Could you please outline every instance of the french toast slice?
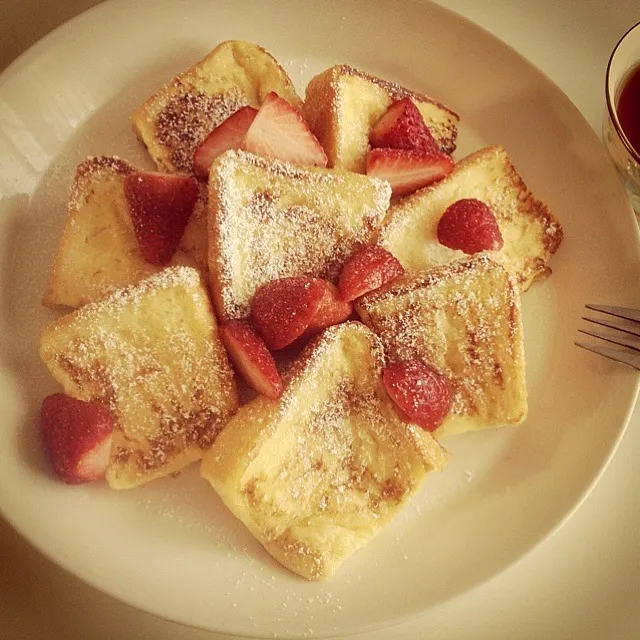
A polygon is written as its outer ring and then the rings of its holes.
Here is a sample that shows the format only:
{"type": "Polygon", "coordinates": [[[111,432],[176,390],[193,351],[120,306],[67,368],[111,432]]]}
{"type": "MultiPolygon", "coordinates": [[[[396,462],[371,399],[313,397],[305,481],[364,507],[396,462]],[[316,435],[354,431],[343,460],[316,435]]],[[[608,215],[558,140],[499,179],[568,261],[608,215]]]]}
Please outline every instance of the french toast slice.
{"type": "Polygon", "coordinates": [[[451,154],[455,149],[456,145],[458,115],[443,105],[429,97],[376,77],[347,65],[337,65],[326,70],[313,78],[307,85],[303,113],[312,131],[324,147],[328,160],[328,166],[357,172],[365,173],[370,131],[394,100],[408,97],[416,104],[432,134],[443,152],[451,154]]]}
{"type": "Polygon", "coordinates": [[[416,192],[391,206],[379,236],[379,244],[396,256],[407,271],[423,269],[464,258],[464,252],[451,249],[438,242],[437,227],[441,216],[449,206],[460,199],[475,198],[487,204],[494,214],[505,243],[499,254],[515,275],[521,291],[526,291],[534,280],[546,278],[551,272],[548,262],[561,243],[563,235],[562,227],[546,206],[532,194],[515,168],[503,147],[493,146],[478,151],[457,163],[452,173],[439,182],[416,192]]]}
{"type": "MultiPolygon", "coordinates": [[[[135,283],[162,269],[147,262],[142,256],[133,226],[124,192],[124,178],[137,169],[118,157],[99,156],[88,158],[78,166],[70,193],[68,215],[43,299],[43,305],[77,308],[88,302],[100,299],[118,289],[135,283]]],[[[187,228],[192,227],[189,236],[185,230],[183,240],[195,236],[207,236],[202,214],[195,211],[187,228]]],[[[195,265],[194,259],[183,250],[177,250],[170,265],[195,265]]],[[[195,209],[207,210],[202,199],[195,209]]],[[[188,250],[195,252],[191,246],[187,245],[188,250]]]]}
{"type": "Polygon", "coordinates": [[[389,205],[390,187],[386,181],[342,171],[333,171],[317,168],[301,168],[282,162],[270,160],[240,151],[228,151],[217,158],[211,168],[209,179],[209,277],[216,309],[221,320],[240,319],[248,316],[252,297],[260,286],[278,278],[303,275],[324,277],[336,281],[343,261],[359,246],[370,242],[377,232],[389,205]]]}
{"type": "Polygon", "coordinates": [[[132,115],[131,122],[138,137],[145,145],[159,170],[171,173],[193,174],[193,154],[199,145],[215,127],[243,106],[259,107],[268,93],[273,91],[300,110],[302,103],[287,73],[271,54],[258,45],[241,41],[223,41],[199,62],[167,83],[132,115]]]}
{"type": "Polygon", "coordinates": [[[525,376],[525,362],[519,293],[513,276],[504,265],[494,260],[489,253],[482,253],[466,259],[400,277],[378,290],[364,296],[356,303],[356,310],[364,322],[379,335],[390,360],[422,360],[433,365],[448,377],[452,387],[452,411],[433,435],[439,437],[448,434],[521,423],[527,415],[527,396],[525,376]]]}
{"type": "Polygon", "coordinates": [[[263,545],[283,566],[310,580],[329,578],[346,558],[363,546],[395,516],[431,471],[441,469],[448,455],[429,433],[400,419],[384,390],[381,378],[384,356],[380,340],[360,322],[349,322],[329,328],[314,342],[308,345],[287,376],[285,390],[278,401],[261,396],[240,408],[202,460],[201,475],[209,481],[233,514],[242,521],[263,545]]]}
{"type": "Polygon", "coordinates": [[[103,403],[111,410],[115,424],[110,460],[106,475],[109,485],[116,489],[130,488],[176,472],[200,458],[239,405],[234,377],[221,341],[206,289],[197,270],[187,267],[172,267],[151,276],[135,285],[119,290],[103,300],[90,303],[47,326],[41,335],[40,356],[67,395],[83,400],[103,403]]]}
{"type": "Polygon", "coordinates": [[[196,265],[203,275],[207,277],[208,269],[208,187],[206,183],[198,182],[198,197],[192,214],[189,220],[179,243],[179,251],[185,253],[192,265],[196,265]]]}

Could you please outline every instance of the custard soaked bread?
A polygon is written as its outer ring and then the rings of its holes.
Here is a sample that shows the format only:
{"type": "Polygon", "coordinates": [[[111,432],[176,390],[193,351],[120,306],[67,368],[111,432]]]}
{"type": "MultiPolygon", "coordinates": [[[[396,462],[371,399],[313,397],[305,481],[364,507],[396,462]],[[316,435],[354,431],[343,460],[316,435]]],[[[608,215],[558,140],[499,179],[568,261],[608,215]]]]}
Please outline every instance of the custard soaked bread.
{"type": "Polygon", "coordinates": [[[399,419],[382,386],[383,351],[379,339],[361,323],[351,322],[329,328],[305,350],[288,375],[285,391],[279,400],[270,400],[262,396],[242,407],[220,435],[203,460],[201,473],[213,486],[232,513],[242,521],[272,555],[287,568],[309,579],[321,579],[330,576],[344,560],[365,544],[390,521],[418,488],[427,474],[442,467],[447,455],[429,433],[399,419]]]}
{"type": "Polygon", "coordinates": [[[326,70],[312,79],[307,86],[303,113],[312,131],[322,144],[328,157],[328,166],[357,172],[364,173],[371,129],[394,101],[408,96],[416,105],[440,149],[446,153],[453,153],[456,145],[458,115],[446,107],[426,96],[373,76],[346,65],[338,65],[326,70]]]}
{"type": "Polygon", "coordinates": [[[99,402],[110,408],[115,424],[110,460],[106,475],[111,488],[130,488],[176,472],[201,457],[238,406],[234,377],[218,334],[216,323],[205,288],[197,271],[187,267],[174,267],[153,275],[134,286],[120,290],[103,300],[89,304],[49,325],[42,334],[40,348],[41,358],[68,395],[82,400],[99,402]]]}
{"type": "Polygon", "coordinates": [[[301,102],[288,75],[278,62],[264,49],[254,44],[240,41],[226,41],[221,43],[201,61],[169,82],[143,104],[132,116],[132,124],[137,135],[146,146],[159,171],[193,174],[193,156],[196,149],[212,130],[243,106],[259,107],[269,92],[273,91],[297,108],[301,108],[301,102]]]}
{"type": "Polygon", "coordinates": [[[519,295],[514,278],[503,265],[493,260],[488,252],[428,270],[402,276],[378,290],[364,296],[355,307],[364,322],[380,336],[390,360],[406,361],[418,359],[434,366],[447,376],[452,388],[452,411],[435,433],[438,437],[446,434],[521,423],[526,418],[527,404],[524,351],[519,295]]]}
{"type": "Polygon", "coordinates": [[[248,316],[250,303],[259,286],[280,278],[303,275],[324,277],[335,281],[343,262],[360,246],[369,243],[377,232],[387,210],[390,197],[390,187],[386,181],[342,171],[333,171],[317,168],[301,168],[238,151],[228,151],[216,160],[210,169],[209,220],[209,275],[217,312],[221,320],[240,319],[248,316]]]}
{"type": "Polygon", "coordinates": [[[208,224],[208,186],[204,183],[198,182],[198,197],[192,214],[181,238],[179,246],[179,251],[185,254],[189,259],[191,264],[195,265],[200,270],[202,274],[206,276],[208,268],[208,247],[207,232],[208,224]]]}
{"type": "MultiPolygon", "coordinates": [[[[77,308],[88,302],[102,298],[117,289],[135,283],[161,269],[145,261],[140,251],[124,192],[125,177],[136,170],[133,166],[117,157],[89,157],[78,166],[71,189],[68,207],[68,215],[43,300],[46,306],[65,306],[77,308]]],[[[177,251],[171,260],[171,265],[191,265],[195,262],[183,251],[177,251]]]]}
{"type": "Polygon", "coordinates": [[[437,228],[441,216],[450,205],[461,199],[477,199],[488,205],[495,217],[504,241],[500,254],[516,278],[521,291],[527,290],[534,280],[546,277],[550,272],[548,262],[559,246],[563,236],[560,224],[541,201],[537,199],[526,186],[502,146],[493,146],[481,150],[460,161],[446,178],[399,201],[391,207],[379,236],[379,244],[396,256],[407,271],[423,269],[464,258],[464,252],[448,248],[438,241],[437,228]]]}

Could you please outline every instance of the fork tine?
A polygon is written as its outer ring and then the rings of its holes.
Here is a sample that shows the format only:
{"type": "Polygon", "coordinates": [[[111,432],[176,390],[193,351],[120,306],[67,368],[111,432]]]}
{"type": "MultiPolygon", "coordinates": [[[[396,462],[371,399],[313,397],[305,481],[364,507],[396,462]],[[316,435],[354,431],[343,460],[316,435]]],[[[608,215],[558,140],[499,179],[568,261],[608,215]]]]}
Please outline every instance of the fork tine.
{"type": "Polygon", "coordinates": [[[582,319],[595,324],[624,332],[631,335],[640,337],[640,324],[632,321],[617,317],[613,317],[610,319],[605,315],[605,319],[595,318],[586,316],[582,316],[582,319]]]}
{"type": "Polygon", "coordinates": [[[611,334],[595,330],[588,331],[588,330],[579,329],[579,332],[617,345],[626,347],[635,351],[640,351],[640,337],[632,336],[627,337],[615,335],[615,337],[611,334]]]}
{"type": "Polygon", "coordinates": [[[640,323],[640,310],[636,309],[622,307],[616,306],[587,304],[584,306],[589,309],[618,317],[640,323]]]}
{"type": "Polygon", "coordinates": [[[574,344],[577,346],[612,360],[623,363],[639,371],[640,371],[640,357],[637,353],[629,351],[625,351],[613,348],[597,346],[575,340],[574,344]]]}

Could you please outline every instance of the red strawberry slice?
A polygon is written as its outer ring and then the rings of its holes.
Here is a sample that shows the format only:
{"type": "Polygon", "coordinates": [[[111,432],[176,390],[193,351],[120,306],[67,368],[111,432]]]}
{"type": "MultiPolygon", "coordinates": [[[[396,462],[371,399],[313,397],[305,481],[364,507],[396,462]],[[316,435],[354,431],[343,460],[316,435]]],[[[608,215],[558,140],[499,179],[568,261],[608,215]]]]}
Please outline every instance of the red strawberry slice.
{"type": "Polygon", "coordinates": [[[55,471],[66,483],[75,484],[93,481],[103,477],[109,463],[113,426],[113,419],[107,408],[97,402],[88,402],[73,398],[65,394],[58,393],[45,397],[41,407],[41,428],[45,446],[55,471]]]}
{"type": "Polygon", "coordinates": [[[467,254],[472,254],[486,250],[498,250],[503,247],[504,241],[495,217],[490,208],[482,201],[475,199],[461,199],[449,206],[439,220],[437,228],[437,236],[440,243],[450,248],[460,250],[467,254]]]}
{"type": "Polygon", "coordinates": [[[413,150],[425,152],[431,150],[438,150],[438,146],[424,121],[423,117],[418,108],[410,98],[403,98],[392,103],[385,113],[375,125],[371,131],[370,140],[372,147],[382,147],[413,150]]]}
{"type": "Polygon", "coordinates": [[[367,246],[357,251],[343,266],[338,286],[339,296],[344,300],[351,301],[365,294],[378,288],[397,277],[402,275],[406,272],[400,262],[387,250],[378,246],[367,246]]]}
{"type": "Polygon", "coordinates": [[[432,431],[439,427],[450,410],[452,401],[450,384],[446,376],[432,366],[418,360],[408,361],[388,364],[383,371],[383,383],[387,392],[405,418],[428,431],[432,431]]]}
{"type": "Polygon", "coordinates": [[[279,279],[262,286],[255,294],[251,307],[251,318],[254,326],[270,350],[279,350],[293,343],[307,328],[315,316],[326,288],[323,279],[300,276],[279,279]]]}
{"type": "Polygon", "coordinates": [[[194,154],[194,168],[196,175],[208,177],[210,167],[216,157],[230,149],[239,149],[248,130],[253,122],[258,111],[254,107],[246,106],[241,108],[215,128],[203,142],[199,145],[194,154]]]}
{"type": "Polygon", "coordinates": [[[310,130],[306,122],[297,110],[274,92],[269,92],[247,132],[242,145],[241,149],[258,155],[302,165],[312,165],[326,167],[327,159],[325,152],[317,139],[310,130]]]}
{"type": "Polygon", "coordinates": [[[333,284],[324,281],[325,290],[315,315],[303,335],[312,335],[330,326],[343,322],[349,318],[353,311],[353,306],[351,302],[340,299],[336,288],[333,284]]]}
{"type": "Polygon", "coordinates": [[[366,171],[368,175],[384,179],[390,182],[393,196],[402,196],[433,183],[443,178],[453,170],[454,164],[449,156],[437,150],[417,151],[402,149],[377,148],[372,150],[368,153],[366,171]]]}
{"type": "Polygon", "coordinates": [[[231,321],[221,325],[221,336],[232,361],[250,387],[259,393],[271,399],[276,399],[281,395],[283,387],[282,380],[276,366],[275,360],[258,334],[247,322],[239,321],[231,321]]]}
{"type": "Polygon", "coordinates": [[[198,184],[196,179],[192,177],[170,175],[153,172],[134,172],[127,175],[124,181],[124,191],[133,225],[142,255],[147,262],[159,266],[164,266],[170,261],[177,248],[195,205],[198,195],[198,184]]]}

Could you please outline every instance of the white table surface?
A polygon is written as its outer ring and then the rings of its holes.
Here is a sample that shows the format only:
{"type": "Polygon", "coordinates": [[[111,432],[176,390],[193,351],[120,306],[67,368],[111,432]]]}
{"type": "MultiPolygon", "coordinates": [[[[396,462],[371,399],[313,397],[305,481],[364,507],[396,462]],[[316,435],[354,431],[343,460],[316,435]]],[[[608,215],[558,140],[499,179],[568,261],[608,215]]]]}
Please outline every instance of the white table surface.
{"type": "MultiPolygon", "coordinates": [[[[472,592],[429,613],[428,618],[360,637],[367,640],[429,638],[539,640],[635,640],[640,638],[640,409],[638,403],[618,452],[597,486],[579,510],[552,538],[501,575],[472,592]],[[467,628],[460,628],[460,612],[475,623],[467,628]]],[[[640,20],[639,0],[501,0],[440,0],[439,4],[451,8],[497,35],[534,63],[565,91],[598,132],[604,108],[604,75],[610,51],[627,28],[640,20]]],[[[151,616],[105,596],[55,566],[19,536],[0,517],[0,639],[59,640],[152,638],[156,640],[225,640],[225,636],[189,629],[151,616]]],[[[42,3],[35,0],[2,0],[0,12],[0,69],[51,29],[97,2],[93,0],[60,0],[42,3]]]]}

